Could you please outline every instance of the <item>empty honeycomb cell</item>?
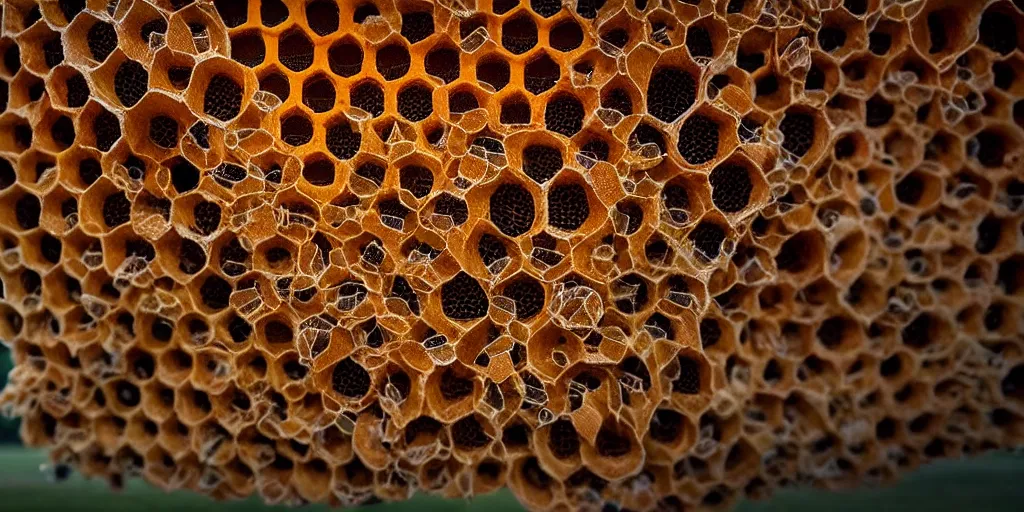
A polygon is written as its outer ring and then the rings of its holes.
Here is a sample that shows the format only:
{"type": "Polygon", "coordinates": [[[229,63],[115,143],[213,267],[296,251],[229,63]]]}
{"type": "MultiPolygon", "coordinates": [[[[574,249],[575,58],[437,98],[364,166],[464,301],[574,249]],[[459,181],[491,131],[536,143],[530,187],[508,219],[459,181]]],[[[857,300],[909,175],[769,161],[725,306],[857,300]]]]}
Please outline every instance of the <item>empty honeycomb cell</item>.
{"type": "Polygon", "coordinates": [[[476,74],[477,80],[490,86],[495,90],[499,91],[509,84],[511,73],[509,63],[502,58],[498,57],[489,57],[480,60],[477,64],[476,69],[476,74]]]}
{"type": "Polygon", "coordinates": [[[24,230],[38,228],[41,211],[41,205],[39,199],[33,195],[26,194],[17,200],[14,205],[15,213],[15,218],[19,227],[24,230]]]}
{"type": "Polygon", "coordinates": [[[17,177],[13,165],[6,159],[0,158],[0,191],[5,190],[15,183],[17,177]]]}
{"type": "Polygon", "coordinates": [[[616,299],[614,303],[616,308],[624,313],[631,314],[642,310],[647,304],[649,300],[649,287],[647,281],[636,274],[632,273],[624,276],[616,280],[613,284],[614,288],[618,290],[621,296],[616,299]]]}
{"type": "Polygon", "coordinates": [[[702,380],[701,373],[701,364],[696,360],[687,356],[681,355],[678,357],[679,369],[679,375],[672,383],[672,392],[688,395],[696,394],[700,393],[702,380]]]}
{"type": "Polygon", "coordinates": [[[991,168],[999,167],[1003,165],[1006,151],[1006,145],[1004,139],[998,132],[987,130],[979,133],[973,138],[977,149],[975,154],[977,159],[983,166],[991,168]]]}
{"type": "Polygon", "coordinates": [[[91,158],[85,158],[79,162],[78,173],[79,178],[85,186],[89,186],[102,176],[102,166],[98,160],[91,158]]]}
{"type": "Polygon", "coordinates": [[[119,191],[106,197],[103,202],[102,209],[102,213],[105,224],[110,228],[114,228],[130,221],[131,202],[127,197],[124,192],[119,191]]]}
{"type": "Polygon", "coordinates": [[[98,20],[88,31],[86,37],[87,45],[93,59],[97,62],[103,62],[117,48],[118,44],[117,32],[112,24],[98,20]]]}
{"type": "Polygon", "coordinates": [[[416,122],[424,120],[433,113],[433,106],[432,93],[431,89],[424,85],[417,84],[404,87],[397,95],[397,107],[399,114],[411,121],[416,122]]]}
{"type": "Polygon", "coordinates": [[[672,219],[678,223],[686,223],[689,219],[689,215],[688,211],[690,207],[689,195],[686,188],[680,184],[670,182],[662,189],[661,196],[662,203],[672,219]]]}
{"type": "Polygon", "coordinates": [[[989,215],[982,220],[978,225],[976,229],[976,235],[975,250],[981,254],[988,254],[995,250],[999,244],[1002,236],[1003,224],[999,218],[989,215]]]}
{"type": "Polygon", "coordinates": [[[887,124],[893,116],[895,112],[894,107],[886,100],[876,95],[867,101],[866,106],[866,125],[869,127],[878,127],[887,124]]]}
{"type": "Polygon", "coordinates": [[[625,29],[619,28],[614,28],[600,34],[601,40],[610,45],[620,50],[624,49],[629,42],[629,34],[625,29]]]}
{"type": "Polygon", "coordinates": [[[513,54],[518,55],[525,53],[537,45],[538,41],[538,31],[535,22],[527,15],[521,15],[504,22],[501,28],[501,43],[503,47],[513,54]]]}
{"type": "Polygon", "coordinates": [[[62,115],[53,122],[50,129],[50,133],[51,137],[61,150],[69,148],[74,142],[76,137],[73,122],[69,117],[62,115]]]}
{"type": "Polygon", "coordinates": [[[402,167],[399,171],[399,183],[401,188],[410,192],[417,198],[422,198],[427,196],[433,188],[434,184],[434,176],[432,171],[425,167],[417,165],[409,165],[402,167]]]}
{"type": "Polygon", "coordinates": [[[697,83],[691,74],[681,69],[668,67],[656,69],[651,76],[647,90],[646,105],[648,113],[658,119],[667,123],[673,122],[677,119],[692,106],[696,98],[697,90],[697,83]]]}
{"type": "Polygon", "coordinates": [[[665,154],[666,150],[666,145],[663,133],[653,126],[647,123],[640,123],[629,136],[629,144],[637,146],[643,146],[648,144],[652,144],[656,146],[659,154],[665,154]]]}
{"type": "Polygon", "coordinates": [[[507,125],[525,125],[531,123],[531,111],[530,104],[526,102],[524,98],[520,97],[514,97],[502,104],[499,119],[502,124],[507,125]]]}
{"type": "Polygon", "coordinates": [[[464,224],[469,218],[469,212],[468,207],[465,201],[448,193],[443,193],[436,202],[434,210],[435,214],[450,217],[454,225],[457,226],[464,224]]]}
{"type": "Polygon", "coordinates": [[[923,178],[919,173],[910,173],[897,182],[895,189],[897,199],[904,204],[913,205],[917,205],[924,193],[925,185],[923,178]]]}
{"type": "Polygon", "coordinates": [[[938,329],[942,329],[939,323],[930,313],[920,313],[901,329],[901,337],[903,344],[913,348],[921,349],[931,345],[938,333],[938,329]]]}
{"type": "Polygon", "coordinates": [[[421,310],[418,296],[409,283],[403,276],[396,276],[393,282],[390,295],[398,298],[402,300],[406,303],[413,314],[418,316],[421,310]]]}
{"type": "Polygon", "coordinates": [[[115,94],[120,102],[126,107],[132,107],[142,99],[148,89],[149,74],[145,67],[141,64],[132,60],[126,60],[118,66],[114,76],[114,88],[115,94]]]}
{"type": "Polygon", "coordinates": [[[326,36],[337,31],[340,24],[340,12],[337,3],[333,0],[315,0],[305,5],[305,13],[307,22],[311,30],[319,36],[326,36]]]}
{"type": "Polygon", "coordinates": [[[231,59],[253,69],[263,63],[266,57],[266,46],[262,37],[258,32],[250,31],[234,35],[230,38],[231,44],[231,59]]]}
{"type": "Polygon", "coordinates": [[[221,208],[217,203],[204,200],[197,203],[193,208],[192,212],[195,225],[200,234],[207,236],[211,235],[219,228],[221,220],[221,208]]]}
{"type": "Polygon", "coordinates": [[[209,136],[209,125],[201,122],[197,122],[191,126],[188,131],[190,135],[201,148],[210,149],[209,136]]]}
{"type": "Polygon", "coordinates": [[[375,61],[375,65],[378,72],[385,80],[390,81],[396,80],[406,75],[409,71],[411,64],[411,58],[408,50],[403,44],[391,44],[382,48],[376,52],[375,61]]]}
{"type": "Polygon", "coordinates": [[[550,146],[538,144],[533,144],[523,148],[522,159],[523,172],[532,179],[538,183],[543,184],[550,180],[563,167],[563,160],[561,152],[556,148],[550,146]]]}
{"type": "Polygon", "coordinates": [[[326,112],[332,109],[334,105],[336,97],[336,92],[333,83],[323,75],[306,80],[303,85],[302,94],[302,100],[305,105],[315,112],[319,113],[326,112]]]}
{"type": "Polygon", "coordinates": [[[402,229],[402,223],[411,211],[396,199],[388,199],[378,203],[378,209],[384,224],[397,229],[402,229]],[[399,222],[396,226],[391,219],[397,219],[399,222]]]}
{"type": "Polygon", "coordinates": [[[802,157],[808,153],[814,143],[815,137],[815,127],[816,123],[815,118],[812,114],[799,112],[789,111],[785,115],[779,125],[779,129],[783,136],[782,148],[797,157],[802,157]]]}
{"type": "Polygon", "coordinates": [[[168,29],[168,23],[164,18],[159,17],[149,20],[141,25],[139,31],[139,36],[144,44],[150,44],[153,34],[166,34],[168,29]]]}
{"type": "Polygon", "coordinates": [[[619,88],[615,88],[604,94],[601,100],[601,107],[617,111],[624,116],[630,116],[633,112],[633,107],[632,100],[627,92],[623,89],[619,88]]]}
{"type": "Polygon", "coordinates": [[[545,291],[543,286],[535,279],[529,276],[522,276],[514,280],[505,286],[502,294],[511,299],[515,305],[515,312],[517,320],[526,320],[534,317],[544,309],[545,301],[545,291]]]}
{"type": "Polygon", "coordinates": [[[677,147],[680,153],[688,163],[696,165],[702,164],[714,159],[718,152],[719,142],[719,126],[714,120],[707,116],[700,114],[696,114],[688,118],[680,127],[677,147]]]}
{"type": "Polygon", "coordinates": [[[559,65],[546,54],[542,54],[525,65],[524,70],[524,86],[527,91],[533,94],[540,94],[554,87],[560,79],[561,73],[559,65]]]}
{"type": "Polygon", "coordinates": [[[716,224],[706,221],[702,221],[689,234],[688,239],[693,243],[696,254],[707,260],[715,260],[719,255],[726,235],[724,229],[716,224]]]}
{"type": "Polygon", "coordinates": [[[487,294],[478,281],[465,272],[459,272],[456,276],[442,285],[440,291],[440,295],[442,311],[446,317],[455,320],[471,320],[485,316],[489,306],[489,300],[487,294]]]}
{"type": "Polygon", "coordinates": [[[386,169],[382,166],[372,162],[365,162],[355,169],[355,174],[369,180],[379,187],[383,183],[386,173],[386,169]]]}
{"type": "Polygon", "coordinates": [[[738,212],[748,205],[753,187],[748,170],[744,166],[733,164],[725,164],[715,168],[710,175],[709,179],[712,189],[712,200],[716,207],[725,212],[730,213],[738,212]]]}
{"type": "Polygon", "coordinates": [[[210,80],[204,93],[204,112],[209,115],[222,121],[228,121],[238,116],[241,108],[243,88],[235,80],[225,74],[216,74],[210,80]]]}
{"type": "Polygon", "coordinates": [[[616,210],[626,218],[626,223],[623,234],[630,235],[638,231],[643,223],[644,217],[644,212],[642,207],[636,202],[629,200],[623,200],[616,204],[616,210]]]}
{"type": "Polygon", "coordinates": [[[332,373],[332,387],[334,391],[345,397],[352,399],[360,398],[364,396],[369,392],[371,385],[371,378],[369,373],[358,363],[350,358],[346,358],[339,362],[335,367],[332,373]]]}
{"type": "Polygon", "coordinates": [[[178,254],[178,268],[187,275],[194,275],[201,271],[207,265],[207,257],[205,252],[199,244],[189,239],[182,239],[178,254]]]}
{"type": "Polygon", "coordinates": [[[452,440],[455,446],[465,449],[474,449],[481,448],[488,445],[491,439],[480,422],[476,417],[471,415],[464,418],[452,424],[451,429],[452,440]]]}
{"type": "Polygon", "coordinates": [[[214,7],[227,27],[232,28],[245,24],[248,18],[247,7],[247,2],[239,2],[231,0],[214,0],[214,7]]]}
{"type": "Polygon", "coordinates": [[[44,42],[42,46],[44,61],[47,68],[52,69],[64,61],[64,48],[60,36],[58,35],[44,42]]]}
{"type": "Polygon", "coordinates": [[[294,114],[282,119],[280,128],[281,138],[284,142],[292,146],[301,146],[309,143],[313,135],[313,126],[309,119],[300,114],[294,114]]]}
{"type": "Polygon", "coordinates": [[[982,15],[978,30],[979,39],[982,44],[1001,55],[1007,55],[1018,47],[1018,31],[1013,17],[995,11],[991,8],[982,15]]]}
{"type": "Polygon", "coordinates": [[[179,193],[183,193],[194,189],[198,185],[200,177],[200,172],[198,168],[187,160],[179,157],[172,160],[169,166],[170,170],[172,187],[179,193]]]}
{"type": "Polygon", "coordinates": [[[185,66],[173,66],[168,68],[167,75],[172,86],[179,90],[185,89],[191,81],[192,68],[185,66]]]}
{"type": "Polygon", "coordinates": [[[155,144],[163,148],[172,149],[178,145],[180,127],[175,119],[169,116],[163,115],[159,115],[150,119],[149,126],[149,139],[155,144]]]}
{"type": "Polygon", "coordinates": [[[477,245],[477,252],[481,260],[485,266],[490,267],[496,262],[504,259],[508,257],[507,249],[504,243],[497,237],[491,234],[485,233],[481,237],[477,245]]]}
{"type": "Polygon", "coordinates": [[[364,110],[373,117],[380,117],[384,112],[384,92],[382,87],[374,81],[365,81],[353,87],[350,91],[350,104],[354,107],[364,110]]]}
{"type": "Polygon", "coordinates": [[[548,448],[555,457],[561,459],[567,459],[576,455],[579,453],[580,443],[579,435],[571,421],[564,419],[560,419],[551,424],[548,435],[548,448]]]}
{"type": "Polygon", "coordinates": [[[590,215],[589,202],[585,188],[578,184],[573,183],[553,186],[548,192],[548,225],[568,231],[574,231],[580,228],[590,215]]]}
{"type": "Polygon", "coordinates": [[[452,48],[442,47],[431,50],[426,56],[424,62],[424,68],[425,72],[440,79],[445,83],[450,83],[458,79],[461,73],[460,64],[460,55],[458,51],[452,48]]]}
{"type": "Polygon", "coordinates": [[[714,46],[710,32],[706,28],[698,26],[693,26],[688,29],[686,33],[686,45],[691,57],[707,57],[709,58],[714,56],[714,46]]]}
{"type": "Polygon", "coordinates": [[[300,30],[296,29],[292,29],[284,33],[280,38],[278,42],[278,58],[282,65],[291,70],[297,72],[303,71],[307,69],[312,65],[314,56],[314,48],[312,43],[306,35],[300,30]]]}
{"type": "Polygon", "coordinates": [[[575,97],[569,94],[561,94],[550,100],[545,107],[545,129],[570,138],[582,129],[585,112],[582,103],[575,97]]]}
{"type": "Polygon", "coordinates": [[[401,17],[401,27],[400,32],[402,36],[408,40],[410,44],[414,44],[425,39],[434,33],[435,28],[433,16],[431,12],[423,11],[404,12],[401,17]]]}
{"type": "Polygon", "coordinates": [[[817,32],[817,41],[819,48],[826,52],[831,53],[841,48],[845,45],[847,37],[846,33],[841,27],[833,26],[824,26],[817,32]]]}
{"type": "MultiPolygon", "coordinates": [[[[260,0],[260,19],[263,26],[270,27],[276,27],[288,19],[290,13],[288,7],[282,0],[260,0]]],[[[230,2],[233,0],[224,0],[230,2]]]]}
{"type": "MultiPolygon", "coordinates": [[[[350,77],[359,73],[362,68],[364,56],[362,48],[355,42],[348,40],[342,40],[333,44],[328,50],[328,63],[330,68],[333,73],[343,77],[350,77]]],[[[382,58],[379,53],[378,59],[382,58]]],[[[382,76],[385,73],[381,71],[382,76]]]]}
{"type": "Polygon", "coordinates": [[[317,186],[327,186],[333,184],[335,180],[335,166],[330,160],[323,158],[318,158],[307,162],[303,165],[302,174],[303,178],[311,184],[317,186]]]}
{"type": "Polygon", "coordinates": [[[717,344],[721,338],[722,333],[722,329],[719,321],[713,318],[704,318],[699,325],[699,333],[702,347],[706,348],[711,347],[717,344]]]}

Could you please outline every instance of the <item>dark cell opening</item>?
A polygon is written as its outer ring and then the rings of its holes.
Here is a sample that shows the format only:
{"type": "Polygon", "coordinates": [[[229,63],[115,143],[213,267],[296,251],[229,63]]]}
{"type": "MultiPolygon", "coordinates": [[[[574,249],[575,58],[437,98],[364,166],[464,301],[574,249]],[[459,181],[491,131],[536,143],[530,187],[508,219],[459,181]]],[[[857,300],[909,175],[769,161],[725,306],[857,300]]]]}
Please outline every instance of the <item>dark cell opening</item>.
{"type": "Polygon", "coordinates": [[[461,272],[441,286],[440,294],[442,305],[442,310],[445,316],[454,320],[470,320],[483,317],[487,314],[489,301],[486,293],[477,280],[464,272],[461,272]]]}
{"type": "Polygon", "coordinates": [[[397,96],[397,107],[399,114],[411,121],[416,122],[424,120],[433,113],[433,107],[432,92],[430,88],[420,84],[415,84],[406,87],[399,92],[397,96]]]}
{"type": "MultiPolygon", "coordinates": [[[[364,57],[362,47],[355,43],[342,40],[336,43],[331,46],[328,51],[328,64],[333,73],[343,77],[350,77],[356,75],[361,71],[364,57]]],[[[379,66],[380,53],[378,54],[378,70],[379,66]]]]}
{"type": "Polygon", "coordinates": [[[434,178],[432,171],[426,167],[415,165],[408,165],[401,168],[399,172],[399,184],[401,188],[410,192],[419,199],[427,196],[433,188],[434,178]]]}
{"type": "Polygon", "coordinates": [[[384,94],[383,89],[380,85],[373,81],[365,81],[350,90],[350,104],[354,107],[359,108],[369,113],[372,117],[376,118],[383,114],[384,110],[384,94]]]}
{"type": "Polygon", "coordinates": [[[719,126],[714,120],[707,116],[700,114],[690,116],[680,127],[677,148],[681,155],[688,163],[696,165],[705,163],[717,157],[719,142],[719,126]]]}
{"type": "Polygon", "coordinates": [[[231,58],[236,61],[252,69],[265,61],[266,49],[264,41],[259,32],[254,31],[251,31],[240,34],[231,37],[231,58]]]}
{"type": "Polygon", "coordinates": [[[302,115],[295,114],[283,119],[281,123],[281,139],[286,143],[293,146],[300,146],[308,143],[312,139],[313,131],[312,123],[302,115]]]}
{"type": "Polygon", "coordinates": [[[503,47],[515,55],[519,55],[525,53],[536,45],[538,41],[537,28],[533,20],[526,14],[505,22],[502,26],[502,33],[501,42],[503,47]]]}
{"type": "Polygon", "coordinates": [[[655,71],[651,76],[647,91],[647,109],[649,114],[667,123],[674,121],[693,105],[696,98],[697,85],[693,76],[684,70],[675,68],[662,68],[655,71]]]}
{"type": "Polygon", "coordinates": [[[336,365],[332,375],[332,386],[335,391],[344,396],[350,398],[360,398],[366,395],[370,388],[371,382],[369,373],[360,365],[350,358],[346,358],[336,365]]]}
{"type": "Polygon", "coordinates": [[[425,39],[434,33],[434,22],[432,13],[424,11],[403,13],[400,32],[402,36],[408,40],[410,44],[414,44],[425,39]]]}
{"type": "Polygon", "coordinates": [[[305,10],[307,22],[311,30],[318,35],[325,36],[330,34],[338,30],[340,23],[340,13],[337,3],[333,0],[315,0],[306,5],[306,10],[305,10]]]}
{"type": "Polygon", "coordinates": [[[567,137],[571,137],[581,130],[585,113],[582,103],[578,99],[571,95],[567,94],[562,94],[549,101],[545,109],[545,129],[558,133],[567,137]]]}
{"type": "Polygon", "coordinates": [[[575,20],[568,20],[561,22],[551,29],[549,36],[549,43],[551,47],[560,52],[569,52],[576,49],[582,44],[584,37],[583,30],[575,20]]]}
{"type": "Polygon", "coordinates": [[[305,163],[302,170],[302,176],[311,184],[317,186],[327,186],[333,184],[335,180],[335,168],[333,163],[327,159],[318,159],[314,161],[305,163]]]}
{"type": "Polygon", "coordinates": [[[178,145],[179,135],[179,126],[176,120],[169,116],[163,115],[158,115],[150,119],[149,126],[149,138],[156,145],[166,149],[173,149],[178,145]]]}
{"type": "Polygon", "coordinates": [[[450,83],[458,79],[460,75],[460,53],[454,48],[435,48],[425,56],[424,66],[426,73],[441,79],[446,84],[450,83]]]}
{"type": "Polygon", "coordinates": [[[114,86],[115,94],[125,107],[132,107],[144,96],[148,89],[148,73],[141,63],[130,60],[126,60],[119,65],[114,77],[114,86]]]}
{"type": "Polygon", "coordinates": [[[396,80],[408,73],[411,63],[411,59],[408,50],[404,45],[398,44],[391,44],[377,51],[376,56],[376,68],[383,78],[388,81],[396,80]]]}
{"type": "Polygon", "coordinates": [[[224,74],[217,74],[211,78],[204,94],[204,112],[209,115],[221,121],[228,121],[238,116],[241,108],[243,88],[234,79],[224,74]]]}
{"type": "Polygon", "coordinates": [[[98,20],[87,32],[86,39],[88,48],[93,59],[97,62],[103,62],[117,48],[118,40],[116,31],[112,24],[98,20]]]}
{"type": "Polygon", "coordinates": [[[302,71],[310,67],[313,63],[314,49],[311,41],[300,30],[294,29],[287,32],[279,39],[278,46],[278,54],[279,60],[284,66],[293,71],[302,71]]]}
{"type": "Polygon", "coordinates": [[[740,211],[748,205],[753,186],[748,170],[741,165],[725,164],[714,169],[709,178],[712,189],[712,200],[716,207],[725,212],[732,213],[740,211]]]}

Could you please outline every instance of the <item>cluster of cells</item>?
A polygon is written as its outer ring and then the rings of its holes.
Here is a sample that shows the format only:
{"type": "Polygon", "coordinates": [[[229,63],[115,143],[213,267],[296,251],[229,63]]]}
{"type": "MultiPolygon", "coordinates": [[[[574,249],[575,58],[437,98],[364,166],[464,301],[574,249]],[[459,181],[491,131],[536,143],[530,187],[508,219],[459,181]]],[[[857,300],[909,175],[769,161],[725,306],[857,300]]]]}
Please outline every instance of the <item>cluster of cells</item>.
{"type": "Polygon", "coordinates": [[[844,487],[889,480],[927,461],[1014,446],[1024,435],[1024,3],[1018,0],[56,0],[3,2],[0,38],[0,331],[16,362],[0,404],[22,420],[22,436],[29,445],[49,447],[58,479],[75,470],[119,485],[135,475],[165,489],[188,488],[224,499],[258,494],[270,503],[351,505],[427,493],[463,498],[508,487],[527,508],[538,510],[672,510],[722,508],[790,486],[844,487]]]}

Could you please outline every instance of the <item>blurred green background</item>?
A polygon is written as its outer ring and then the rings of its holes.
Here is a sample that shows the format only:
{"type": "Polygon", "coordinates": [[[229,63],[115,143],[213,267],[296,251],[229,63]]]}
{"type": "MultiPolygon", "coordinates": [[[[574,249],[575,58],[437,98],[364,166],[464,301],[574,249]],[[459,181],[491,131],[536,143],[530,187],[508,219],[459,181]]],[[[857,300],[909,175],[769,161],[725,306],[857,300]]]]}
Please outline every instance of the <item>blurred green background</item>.
{"type": "MultiPolygon", "coordinates": [[[[1004,452],[967,460],[946,461],[921,468],[893,486],[837,493],[814,490],[784,490],[768,501],[741,503],[738,512],[802,512],[905,511],[952,512],[957,511],[1014,512],[1024,509],[1024,455],[1004,452]]],[[[256,497],[240,502],[218,503],[189,492],[165,493],[138,480],[130,481],[122,491],[114,493],[101,481],[88,481],[76,475],[62,483],[52,483],[41,468],[47,461],[44,451],[22,448],[18,443],[16,420],[0,419],[0,511],[101,511],[188,512],[283,511],[283,507],[264,506],[256,497]]],[[[446,500],[430,496],[417,496],[408,502],[375,505],[361,508],[360,512],[472,511],[500,512],[523,510],[508,490],[466,500],[446,500]]],[[[5,348],[0,344],[0,387],[5,382],[11,363],[5,348]]],[[[303,510],[327,511],[327,506],[306,506],[303,510]]]]}

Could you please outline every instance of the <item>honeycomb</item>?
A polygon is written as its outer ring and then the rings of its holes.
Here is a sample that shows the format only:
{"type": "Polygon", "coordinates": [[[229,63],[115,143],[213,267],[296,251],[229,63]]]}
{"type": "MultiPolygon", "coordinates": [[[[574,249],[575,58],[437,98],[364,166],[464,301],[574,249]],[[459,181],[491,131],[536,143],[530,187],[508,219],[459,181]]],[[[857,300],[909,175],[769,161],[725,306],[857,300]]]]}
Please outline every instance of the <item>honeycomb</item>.
{"type": "Polygon", "coordinates": [[[532,510],[716,510],[790,486],[844,487],[888,481],[926,462],[1018,445],[1024,437],[1024,6],[1021,0],[275,0],[6,0],[2,6],[0,99],[0,338],[10,345],[16,365],[1,399],[4,412],[22,417],[21,435],[29,446],[49,447],[58,479],[73,469],[119,487],[130,477],[228,499],[257,494],[269,503],[348,505],[409,498],[416,491],[463,498],[507,487],[532,510]]]}

